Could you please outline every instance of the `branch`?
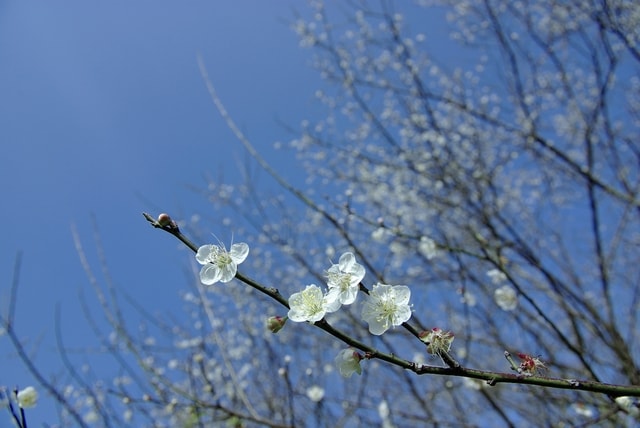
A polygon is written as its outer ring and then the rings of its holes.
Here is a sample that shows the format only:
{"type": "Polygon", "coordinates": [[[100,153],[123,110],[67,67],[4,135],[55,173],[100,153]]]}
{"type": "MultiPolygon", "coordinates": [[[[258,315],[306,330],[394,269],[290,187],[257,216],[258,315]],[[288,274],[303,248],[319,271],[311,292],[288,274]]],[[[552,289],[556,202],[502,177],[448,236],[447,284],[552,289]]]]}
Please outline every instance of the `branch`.
{"type": "MultiPolygon", "coordinates": [[[[447,352],[440,356],[450,367],[441,367],[415,363],[378,350],[353,338],[332,326],[324,319],[312,324],[350,346],[364,352],[366,359],[380,359],[420,375],[426,374],[463,377],[484,380],[491,386],[501,383],[511,383],[533,385],[549,388],[579,390],[606,394],[612,397],[627,396],[640,397],[640,386],[628,386],[609,384],[600,382],[535,376],[528,376],[522,373],[513,374],[472,369],[461,367],[447,352]]],[[[193,242],[183,235],[178,226],[167,214],[160,214],[157,220],[147,213],[142,213],[146,220],[155,228],[161,229],[177,238],[193,251],[197,252],[198,248],[193,242]]],[[[241,281],[275,300],[287,309],[289,308],[288,301],[279,292],[276,288],[263,286],[238,272],[235,278],[241,281]]],[[[512,369],[517,370],[512,362],[512,369]]]]}

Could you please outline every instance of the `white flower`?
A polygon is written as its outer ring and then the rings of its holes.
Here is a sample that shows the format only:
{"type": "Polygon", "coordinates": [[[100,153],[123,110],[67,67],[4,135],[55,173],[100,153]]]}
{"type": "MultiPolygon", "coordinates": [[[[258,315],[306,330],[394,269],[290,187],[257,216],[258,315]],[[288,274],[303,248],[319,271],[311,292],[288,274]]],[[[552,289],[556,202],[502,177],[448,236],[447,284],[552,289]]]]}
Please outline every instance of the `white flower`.
{"type": "Polygon", "coordinates": [[[471,307],[475,306],[477,304],[477,300],[475,296],[472,292],[468,290],[463,290],[465,291],[460,291],[462,294],[461,298],[461,302],[471,307]]]}
{"type": "Polygon", "coordinates": [[[384,227],[380,227],[372,232],[371,235],[372,239],[379,242],[384,240],[385,236],[387,235],[387,231],[384,227]]]}
{"type": "Polygon", "coordinates": [[[335,359],[335,362],[341,375],[346,378],[349,378],[355,373],[361,374],[362,370],[360,365],[360,361],[362,358],[356,350],[352,348],[348,348],[339,352],[335,359]]]}
{"type": "Polygon", "coordinates": [[[339,309],[341,303],[337,300],[329,300],[322,292],[320,288],[314,284],[306,286],[303,291],[292,294],[289,299],[290,309],[288,313],[288,318],[295,322],[302,322],[307,321],[313,324],[323,318],[326,313],[334,312],[339,309]]]}
{"type": "Polygon", "coordinates": [[[427,352],[434,355],[441,355],[441,353],[448,353],[451,347],[451,344],[454,339],[454,334],[448,331],[444,331],[437,326],[429,331],[422,332],[420,335],[420,340],[427,344],[427,352]]]}
{"type": "Polygon", "coordinates": [[[463,385],[468,388],[474,390],[480,390],[483,385],[482,383],[475,379],[465,378],[463,378],[462,381],[463,385]]]}
{"type": "Polygon", "coordinates": [[[411,293],[409,287],[402,285],[395,285],[395,286],[377,283],[366,298],[362,311],[361,318],[369,324],[369,331],[375,335],[381,335],[391,327],[400,325],[411,317],[411,310],[409,304],[410,295],[411,293]]]}
{"type": "Polygon", "coordinates": [[[507,277],[505,273],[498,269],[492,269],[487,272],[487,277],[488,275],[491,279],[491,280],[494,285],[498,285],[503,282],[506,281],[507,277]]]}
{"type": "Polygon", "coordinates": [[[309,399],[314,402],[319,402],[324,398],[325,392],[323,388],[317,385],[314,385],[306,389],[306,394],[309,399]]]}
{"type": "Polygon", "coordinates": [[[337,299],[341,304],[348,305],[353,303],[357,296],[360,281],[365,277],[365,268],[356,262],[355,257],[352,252],[346,252],[339,258],[339,263],[331,266],[327,272],[328,283],[329,291],[326,296],[330,299],[337,299]]]}
{"type": "Polygon", "coordinates": [[[95,423],[99,420],[99,416],[97,412],[91,409],[88,413],[83,416],[84,423],[85,422],[89,424],[93,424],[95,423]]]}
{"type": "Polygon", "coordinates": [[[438,255],[438,253],[435,241],[425,236],[422,236],[419,243],[418,248],[419,252],[425,257],[430,260],[438,255]]]}
{"type": "Polygon", "coordinates": [[[571,406],[575,413],[584,417],[589,418],[594,417],[595,413],[593,408],[583,403],[575,403],[571,406]]]}
{"type": "Polygon", "coordinates": [[[378,414],[382,420],[386,420],[389,418],[390,412],[388,404],[386,400],[383,400],[379,403],[378,408],[378,414]]]}
{"type": "Polygon", "coordinates": [[[624,410],[628,412],[631,415],[635,417],[640,417],[640,405],[637,398],[626,396],[620,396],[615,398],[615,402],[624,410]]]}
{"type": "Polygon", "coordinates": [[[513,288],[507,285],[505,285],[495,290],[494,295],[494,299],[496,303],[502,310],[507,311],[511,311],[515,309],[518,304],[516,292],[513,288]]]}
{"type": "Polygon", "coordinates": [[[18,392],[16,397],[18,404],[21,408],[28,408],[33,407],[37,404],[38,394],[34,387],[29,386],[18,392]]]}
{"type": "Polygon", "coordinates": [[[200,278],[202,283],[206,285],[211,285],[217,282],[221,282],[225,283],[231,281],[235,276],[237,272],[237,265],[243,262],[246,258],[249,252],[249,246],[245,243],[236,243],[231,246],[229,253],[223,245],[204,245],[199,248],[196,255],[196,259],[200,264],[204,265],[200,272],[200,278]]]}

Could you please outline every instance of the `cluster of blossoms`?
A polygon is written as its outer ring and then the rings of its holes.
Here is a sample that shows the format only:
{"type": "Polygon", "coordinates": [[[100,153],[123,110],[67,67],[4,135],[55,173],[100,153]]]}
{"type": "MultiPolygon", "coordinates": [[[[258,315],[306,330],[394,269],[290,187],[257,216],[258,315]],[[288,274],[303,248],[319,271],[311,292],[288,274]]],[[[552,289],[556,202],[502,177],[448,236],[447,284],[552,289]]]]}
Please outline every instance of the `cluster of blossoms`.
{"type": "MultiPolygon", "coordinates": [[[[307,285],[305,289],[290,296],[289,301],[290,308],[288,318],[296,322],[305,322],[315,323],[324,318],[325,314],[335,312],[343,305],[349,305],[355,302],[361,282],[365,275],[365,268],[356,262],[355,257],[352,252],[346,252],[340,258],[338,264],[334,264],[326,271],[328,292],[324,293],[316,284],[307,285]]],[[[390,285],[377,283],[366,296],[361,315],[362,319],[368,323],[370,332],[375,335],[381,335],[391,327],[400,325],[408,320],[411,316],[411,310],[409,305],[410,291],[408,287],[400,285],[390,285]]]]}
{"type": "MultiPolygon", "coordinates": [[[[320,287],[314,284],[307,285],[305,289],[290,296],[288,318],[295,322],[307,322],[314,323],[322,320],[327,313],[335,312],[343,305],[350,305],[356,301],[361,281],[365,275],[365,268],[357,262],[353,253],[347,251],[340,258],[338,263],[331,266],[326,273],[328,290],[325,294],[320,287]]],[[[411,293],[408,287],[401,285],[390,285],[377,283],[366,296],[361,315],[363,320],[368,323],[370,332],[375,335],[381,335],[391,327],[400,325],[412,317],[409,302],[411,293]]],[[[211,285],[217,282],[227,283],[237,275],[237,266],[245,260],[249,252],[247,243],[235,243],[228,252],[223,245],[202,245],[196,253],[196,260],[203,266],[200,272],[200,281],[206,285],[211,285]]],[[[273,331],[279,330],[284,324],[283,320],[274,318],[268,321],[269,328],[273,331]]]]}
{"type": "MultiPolygon", "coordinates": [[[[340,258],[338,263],[331,266],[326,272],[327,282],[327,292],[325,293],[315,284],[307,285],[305,289],[290,296],[288,318],[295,322],[307,322],[314,323],[322,320],[327,313],[335,312],[343,305],[349,305],[355,302],[360,288],[360,284],[365,275],[365,270],[363,266],[357,263],[353,253],[347,251],[340,258]]],[[[409,302],[411,293],[408,287],[401,285],[390,285],[378,283],[365,296],[361,314],[362,319],[368,323],[369,331],[375,335],[381,335],[392,327],[400,325],[410,319],[411,313],[409,302]]],[[[364,357],[351,347],[340,351],[336,358],[335,362],[341,375],[348,378],[354,373],[361,374],[360,362],[364,357]]],[[[272,331],[277,331],[281,326],[281,320],[273,319],[269,321],[272,331]]]]}
{"type": "MultiPolygon", "coordinates": [[[[286,317],[275,316],[267,319],[267,327],[276,334],[283,327],[288,319],[297,322],[315,323],[321,321],[327,313],[336,312],[343,305],[351,305],[356,301],[365,273],[364,267],[357,262],[353,253],[347,251],[340,258],[337,264],[333,264],[326,272],[327,284],[326,293],[317,284],[309,284],[301,291],[292,294],[288,301],[290,308],[286,317]]],[[[376,283],[370,291],[366,291],[360,317],[367,323],[371,334],[381,335],[391,328],[402,324],[410,319],[411,315],[410,301],[411,293],[407,286],[376,283]]],[[[237,275],[237,266],[245,260],[249,252],[249,246],[244,243],[235,243],[228,252],[223,245],[204,245],[197,250],[196,259],[203,266],[200,272],[201,283],[209,285],[219,282],[227,283],[237,275]]],[[[448,352],[454,337],[453,333],[435,328],[421,335],[421,340],[427,344],[427,352],[437,355],[448,352]]],[[[339,353],[335,361],[342,376],[349,377],[354,373],[361,373],[360,362],[364,357],[351,347],[339,353]]]]}

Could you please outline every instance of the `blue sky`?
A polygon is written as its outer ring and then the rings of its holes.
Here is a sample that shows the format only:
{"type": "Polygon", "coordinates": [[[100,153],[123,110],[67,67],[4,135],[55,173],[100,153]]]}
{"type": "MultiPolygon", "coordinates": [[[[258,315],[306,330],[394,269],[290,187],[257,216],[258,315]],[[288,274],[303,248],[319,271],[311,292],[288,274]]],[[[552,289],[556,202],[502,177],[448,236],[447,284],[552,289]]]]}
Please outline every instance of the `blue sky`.
{"type": "MultiPolygon", "coordinates": [[[[293,20],[293,7],[306,14],[304,2],[246,0],[230,2],[193,1],[187,2],[93,2],[69,1],[62,4],[43,1],[1,3],[0,10],[0,167],[3,236],[0,246],[1,309],[5,315],[16,252],[23,251],[16,329],[37,356],[37,364],[46,374],[59,366],[53,333],[55,304],[60,304],[65,339],[71,347],[81,347],[91,338],[78,302],[79,289],[91,293],[73,244],[70,225],[76,226],[94,269],[98,269],[90,215],[95,214],[111,273],[117,284],[156,310],[173,306],[183,285],[186,254],[181,258],[174,240],[149,228],[140,213],[162,210],[187,216],[207,210],[206,199],[187,189],[189,185],[205,185],[204,175],[223,173],[225,178],[238,181],[237,164],[246,158],[242,149],[222,122],[209,98],[198,69],[196,54],[202,54],[211,78],[231,114],[266,157],[278,167],[291,158],[270,150],[274,142],[292,137],[275,119],[296,126],[313,107],[313,93],[320,79],[308,65],[311,52],[298,48],[298,41],[286,22],[293,20]]],[[[0,337],[0,355],[3,361],[0,385],[24,387],[35,382],[13,355],[7,337],[0,337]]],[[[38,407],[28,413],[30,426],[55,421],[48,397],[43,396],[38,407]]],[[[287,174],[298,174],[289,164],[287,174]]],[[[215,232],[225,241],[222,229],[215,232]]]]}

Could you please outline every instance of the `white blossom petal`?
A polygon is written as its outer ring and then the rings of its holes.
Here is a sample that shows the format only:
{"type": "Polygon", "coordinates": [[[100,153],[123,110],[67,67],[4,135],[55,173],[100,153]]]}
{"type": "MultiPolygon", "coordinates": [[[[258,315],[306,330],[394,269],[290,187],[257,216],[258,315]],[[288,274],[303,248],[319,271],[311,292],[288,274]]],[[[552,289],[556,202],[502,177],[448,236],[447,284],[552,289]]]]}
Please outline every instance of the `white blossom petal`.
{"type": "Polygon", "coordinates": [[[241,264],[247,257],[249,253],[249,246],[245,243],[237,243],[232,245],[229,253],[233,261],[237,264],[241,264]]]}
{"type": "Polygon", "coordinates": [[[196,259],[200,264],[204,265],[210,262],[212,258],[212,253],[216,254],[217,246],[213,245],[202,245],[198,250],[196,254],[196,259]]]}
{"type": "Polygon", "coordinates": [[[221,277],[221,272],[218,266],[212,264],[208,264],[203,266],[200,272],[200,279],[203,284],[207,285],[211,285],[219,281],[221,277]]]}

